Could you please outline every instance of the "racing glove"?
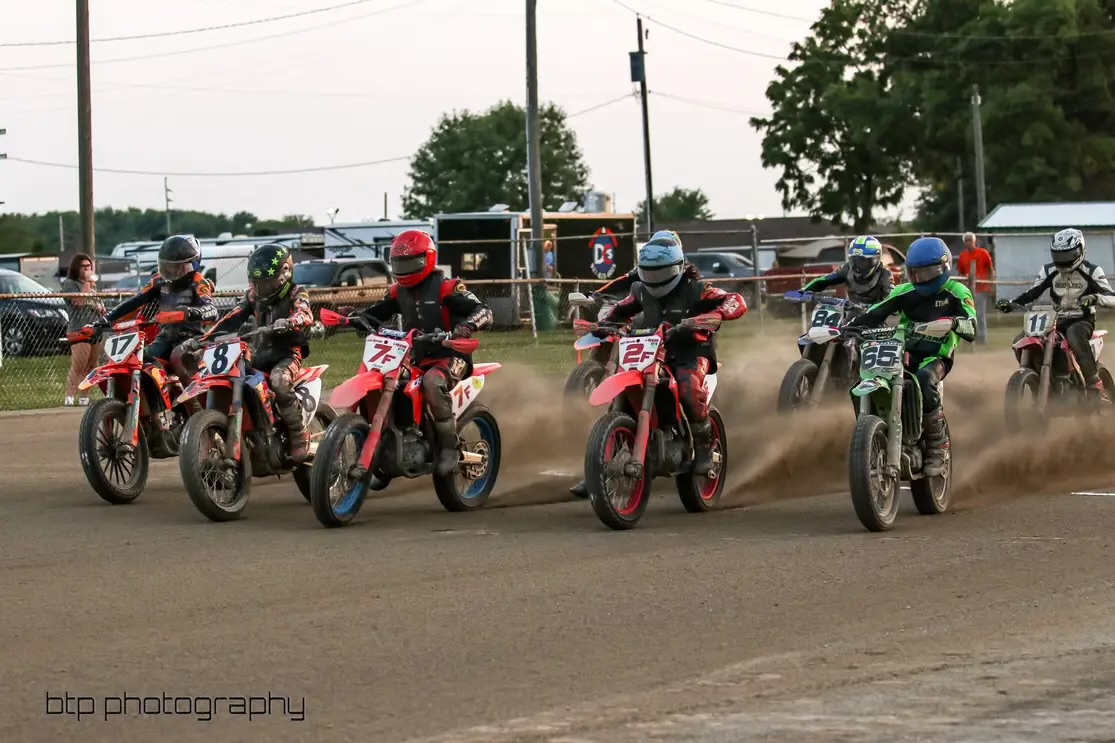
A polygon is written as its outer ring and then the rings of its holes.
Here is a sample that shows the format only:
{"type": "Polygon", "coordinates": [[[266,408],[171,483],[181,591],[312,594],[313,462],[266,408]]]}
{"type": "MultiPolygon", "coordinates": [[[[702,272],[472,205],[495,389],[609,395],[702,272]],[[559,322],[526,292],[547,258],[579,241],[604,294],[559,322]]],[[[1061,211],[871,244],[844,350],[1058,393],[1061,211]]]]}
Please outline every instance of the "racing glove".
{"type": "Polygon", "coordinates": [[[472,337],[474,331],[472,327],[466,324],[461,324],[456,326],[452,332],[452,337],[455,339],[467,339],[472,337]]]}
{"type": "Polygon", "coordinates": [[[1001,299],[996,302],[996,307],[998,311],[1005,313],[1009,313],[1012,309],[1011,305],[1011,301],[1006,299],[1001,299]]]}
{"type": "Polygon", "coordinates": [[[291,321],[287,318],[278,318],[272,324],[272,330],[278,333],[287,332],[291,330],[291,321]]]}
{"type": "Polygon", "coordinates": [[[1092,294],[1081,297],[1078,305],[1082,308],[1090,307],[1096,305],[1098,301],[1097,295],[1092,294]]]}
{"type": "Polygon", "coordinates": [[[202,342],[197,338],[191,338],[182,342],[178,347],[185,353],[195,353],[202,349],[202,342]]]}

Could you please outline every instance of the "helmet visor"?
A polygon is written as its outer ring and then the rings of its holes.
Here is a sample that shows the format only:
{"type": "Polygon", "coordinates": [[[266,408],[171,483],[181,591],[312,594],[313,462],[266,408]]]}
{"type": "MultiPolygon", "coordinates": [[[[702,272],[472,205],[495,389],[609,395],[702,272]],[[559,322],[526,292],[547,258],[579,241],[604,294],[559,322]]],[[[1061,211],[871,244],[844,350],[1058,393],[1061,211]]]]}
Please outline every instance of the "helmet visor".
{"type": "Polygon", "coordinates": [[[188,275],[194,271],[193,262],[171,262],[159,260],[158,265],[158,272],[161,277],[168,281],[176,281],[188,275]]]}
{"type": "Polygon", "coordinates": [[[1059,267],[1070,267],[1080,259],[1082,255],[1082,249],[1078,247],[1070,250],[1052,251],[1051,254],[1052,260],[1055,265],[1059,267]]]}
{"type": "Polygon", "coordinates": [[[682,267],[679,263],[671,266],[646,268],[640,266],[637,270],[639,279],[644,285],[651,286],[659,286],[670,282],[670,281],[681,274],[682,267]]]}
{"type": "Polygon", "coordinates": [[[876,255],[866,256],[868,255],[854,255],[849,258],[850,265],[854,273],[859,276],[866,276],[873,272],[876,267],[880,264],[880,257],[876,255]]]}
{"type": "Polygon", "coordinates": [[[919,267],[908,267],[907,272],[912,284],[926,284],[931,282],[943,275],[946,269],[944,263],[940,263],[929,266],[919,267]]]}
{"type": "Polygon", "coordinates": [[[283,287],[285,283],[284,277],[277,275],[273,277],[255,278],[250,279],[251,284],[254,289],[257,297],[268,298],[279,292],[283,287]]]}
{"type": "Polygon", "coordinates": [[[392,273],[396,276],[406,276],[419,273],[426,268],[426,258],[425,254],[413,256],[392,256],[390,259],[390,265],[392,273]]]}

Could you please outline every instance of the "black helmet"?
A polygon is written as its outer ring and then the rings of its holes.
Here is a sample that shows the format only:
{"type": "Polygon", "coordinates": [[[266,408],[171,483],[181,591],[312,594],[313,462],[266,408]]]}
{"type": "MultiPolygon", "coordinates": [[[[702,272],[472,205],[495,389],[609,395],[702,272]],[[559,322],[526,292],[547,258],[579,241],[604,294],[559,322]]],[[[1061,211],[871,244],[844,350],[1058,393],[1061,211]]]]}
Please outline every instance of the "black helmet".
{"type": "Polygon", "coordinates": [[[289,289],[293,278],[293,257],[285,246],[274,244],[265,244],[257,248],[248,259],[248,277],[257,298],[264,300],[275,298],[289,289]]]}
{"type": "Polygon", "coordinates": [[[201,255],[200,246],[196,238],[191,235],[176,235],[166,239],[160,248],[158,258],[158,272],[161,277],[173,285],[183,285],[188,282],[190,276],[198,269],[201,255]]]}

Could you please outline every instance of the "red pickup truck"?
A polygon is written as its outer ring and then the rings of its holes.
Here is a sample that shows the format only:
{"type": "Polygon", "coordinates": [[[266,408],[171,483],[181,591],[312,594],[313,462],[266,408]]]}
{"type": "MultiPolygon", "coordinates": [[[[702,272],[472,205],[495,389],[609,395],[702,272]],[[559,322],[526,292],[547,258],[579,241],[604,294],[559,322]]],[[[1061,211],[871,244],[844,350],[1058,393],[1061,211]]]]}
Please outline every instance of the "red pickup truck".
{"type": "MultiPolygon", "coordinates": [[[[791,248],[779,253],[775,265],[764,273],[766,293],[771,300],[767,304],[767,310],[777,316],[793,316],[800,313],[799,305],[780,300],[782,294],[802,288],[802,274],[810,277],[807,281],[818,275],[826,275],[837,269],[846,259],[847,244],[833,241],[819,241],[815,243],[791,248]]],[[[895,285],[904,281],[904,255],[891,245],[883,244],[882,264],[892,272],[895,285]]],[[[833,293],[839,296],[845,296],[844,286],[840,285],[832,288],[833,293]]]]}

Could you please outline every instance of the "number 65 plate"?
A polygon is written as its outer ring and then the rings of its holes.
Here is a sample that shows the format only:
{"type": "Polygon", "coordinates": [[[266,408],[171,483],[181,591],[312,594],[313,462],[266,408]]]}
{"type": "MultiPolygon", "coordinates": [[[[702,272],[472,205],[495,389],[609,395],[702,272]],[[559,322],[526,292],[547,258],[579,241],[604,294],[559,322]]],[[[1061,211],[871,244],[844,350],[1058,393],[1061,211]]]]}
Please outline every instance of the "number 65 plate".
{"type": "Polygon", "coordinates": [[[892,339],[877,341],[865,341],[861,348],[861,370],[878,374],[896,373],[902,370],[904,348],[902,342],[892,339]]]}

